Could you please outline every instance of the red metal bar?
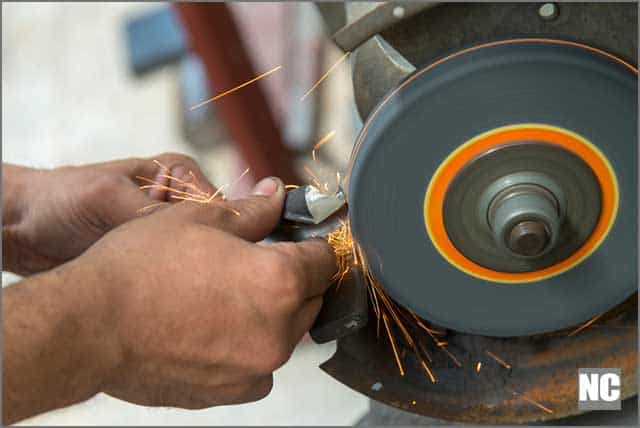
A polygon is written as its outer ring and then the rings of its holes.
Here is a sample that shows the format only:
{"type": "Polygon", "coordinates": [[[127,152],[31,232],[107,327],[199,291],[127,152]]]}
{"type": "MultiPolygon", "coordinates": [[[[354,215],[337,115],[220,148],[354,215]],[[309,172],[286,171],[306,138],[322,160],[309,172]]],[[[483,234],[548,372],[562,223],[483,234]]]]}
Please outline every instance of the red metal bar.
{"type": "MultiPolygon", "coordinates": [[[[283,142],[281,133],[259,82],[256,82],[216,101],[216,108],[230,135],[237,146],[241,155],[251,169],[252,176],[257,180],[267,176],[278,176],[286,183],[301,183],[293,167],[291,154],[283,142]]],[[[189,37],[192,50],[198,54],[204,63],[209,83],[214,94],[219,93],[252,79],[258,74],[254,70],[227,3],[185,3],[174,4],[189,37]]]]}

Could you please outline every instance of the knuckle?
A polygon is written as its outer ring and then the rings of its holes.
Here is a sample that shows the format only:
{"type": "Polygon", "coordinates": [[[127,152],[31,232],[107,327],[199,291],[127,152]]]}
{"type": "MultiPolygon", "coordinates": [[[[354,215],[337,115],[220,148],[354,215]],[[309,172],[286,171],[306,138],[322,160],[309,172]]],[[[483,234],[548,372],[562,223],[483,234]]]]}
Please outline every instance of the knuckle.
{"type": "Polygon", "coordinates": [[[119,185],[122,183],[127,181],[126,177],[121,176],[107,173],[97,173],[93,178],[93,185],[94,189],[99,190],[112,191],[114,187],[119,185]]]}
{"type": "Polygon", "coordinates": [[[296,304],[300,302],[304,297],[302,288],[300,282],[300,274],[295,262],[284,254],[279,252],[274,254],[272,259],[268,266],[268,276],[272,285],[270,288],[274,294],[274,298],[283,303],[296,304]]]}
{"type": "Polygon", "coordinates": [[[187,401],[186,400],[177,407],[180,407],[189,410],[200,410],[212,407],[218,403],[214,400],[209,400],[206,398],[197,397],[193,397],[187,401]]]}
{"type": "Polygon", "coordinates": [[[252,393],[250,399],[252,401],[257,401],[269,395],[273,388],[273,376],[268,376],[257,383],[252,389],[252,393]]]}
{"type": "Polygon", "coordinates": [[[88,178],[88,182],[87,185],[82,186],[77,190],[81,193],[81,197],[94,197],[102,195],[110,195],[117,191],[124,185],[128,185],[129,181],[126,177],[114,174],[103,172],[97,172],[88,178]]]}
{"type": "Polygon", "coordinates": [[[282,343],[282,339],[278,339],[269,348],[265,349],[258,363],[258,369],[259,373],[270,374],[285,364],[289,360],[291,352],[289,348],[286,344],[282,343]]]}
{"type": "Polygon", "coordinates": [[[247,403],[257,401],[269,395],[273,387],[273,378],[271,374],[270,375],[257,379],[247,379],[242,383],[234,386],[224,394],[223,400],[221,404],[236,404],[247,403]]]}

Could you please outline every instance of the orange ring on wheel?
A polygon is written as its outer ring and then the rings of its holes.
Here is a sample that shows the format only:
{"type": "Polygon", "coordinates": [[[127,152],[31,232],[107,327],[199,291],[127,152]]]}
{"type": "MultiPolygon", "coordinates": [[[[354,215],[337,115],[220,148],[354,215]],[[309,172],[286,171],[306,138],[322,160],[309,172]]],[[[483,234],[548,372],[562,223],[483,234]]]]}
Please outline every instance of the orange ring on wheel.
{"type": "Polygon", "coordinates": [[[561,274],[582,262],[598,248],[607,236],[615,221],[619,199],[617,179],[609,161],[597,147],[583,137],[571,131],[554,126],[542,124],[519,124],[497,128],[478,135],[460,146],[448,156],[435,172],[427,188],[424,203],[424,216],[427,232],[432,242],[441,255],[451,264],[462,271],[472,276],[489,281],[509,284],[539,281],[561,274]],[[447,190],[459,171],[472,160],[488,150],[509,143],[519,141],[537,141],[559,146],[577,155],[590,167],[596,176],[601,189],[601,210],[599,219],[592,233],[578,250],[565,259],[551,266],[535,271],[516,273],[496,271],[477,264],[459,251],[449,238],[444,224],[443,206],[447,190]]]}

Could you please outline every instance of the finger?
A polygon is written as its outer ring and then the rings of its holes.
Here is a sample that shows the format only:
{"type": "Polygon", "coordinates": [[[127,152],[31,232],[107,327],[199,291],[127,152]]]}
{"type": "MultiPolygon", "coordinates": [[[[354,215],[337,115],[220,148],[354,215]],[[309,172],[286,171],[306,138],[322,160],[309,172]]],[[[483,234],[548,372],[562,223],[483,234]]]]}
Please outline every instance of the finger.
{"type": "Polygon", "coordinates": [[[114,227],[124,223],[142,215],[150,214],[158,209],[162,208],[167,203],[160,203],[150,198],[146,193],[142,192],[132,183],[125,183],[129,184],[116,189],[117,195],[109,194],[99,199],[101,208],[98,211],[109,217],[109,223],[114,227]]]}
{"type": "Polygon", "coordinates": [[[136,382],[132,382],[124,387],[118,385],[110,386],[105,389],[105,393],[135,404],[151,407],[159,406],[164,407],[175,407],[187,409],[204,409],[219,405],[246,403],[259,400],[269,394],[273,385],[273,379],[272,375],[250,378],[245,377],[240,383],[213,384],[209,386],[183,381],[167,379],[156,376],[153,380],[148,376],[136,382]]]}
{"type": "Polygon", "coordinates": [[[160,201],[177,202],[190,195],[197,197],[205,197],[214,193],[216,189],[208,180],[196,162],[191,158],[185,155],[174,153],[166,153],[147,159],[134,158],[114,161],[102,164],[105,168],[115,171],[128,177],[142,186],[151,185],[153,181],[160,186],[147,188],[150,198],[160,201]]]}
{"type": "Polygon", "coordinates": [[[246,403],[260,400],[269,394],[273,386],[273,377],[271,374],[259,377],[248,377],[245,375],[241,382],[220,384],[221,383],[212,383],[210,387],[197,384],[174,385],[173,391],[169,392],[162,402],[155,404],[160,405],[193,409],[211,407],[219,405],[226,405],[246,403]],[[168,400],[172,404],[167,404],[168,400]]]}
{"type": "Polygon", "coordinates": [[[292,265],[304,278],[300,283],[304,287],[303,294],[307,299],[323,295],[331,284],[331,280],[337,270],[337,266],[335,256],[333,251],[326,241],[322,239],[312,239],[296,243],[290,242],[280,242],[267,246],[274,250],[284,252],[292,265]]]}
{"type": "Polygon", "coordinates": [[[321,296],[306,300],[296,316],[294,322],[291,323],[292,329],[291,336],[292,350],[298,344],[303,337],[312,327],[321,309],[323,303],[323,299],[321,296]]]}
{"type": "Polygon", "coordinates": [[[247,240],[255,242],[264,239],[276,226],[280,220],[285,198],[284,186],[279,179],[270,177],[262,180],[254,188],[251,196],[242,199],[227,201],[214,201],[209,204],[184,204],[180,207],[176,207],[175,212],[189,217],[196,221],[225,231],[247,240]]]}
{"type": "MultiPolygon", "coordinates": [[[[253,379],[252,380],[242,384],[231,385],[224,388],[223,393],[222,404],[228,405],[246,403],[257,401],[267,396],[271,391],[273,387],[273,375],[269,375],[253,379]]],[[[216,395],[220,392],[216,391],[216,395]]]]}

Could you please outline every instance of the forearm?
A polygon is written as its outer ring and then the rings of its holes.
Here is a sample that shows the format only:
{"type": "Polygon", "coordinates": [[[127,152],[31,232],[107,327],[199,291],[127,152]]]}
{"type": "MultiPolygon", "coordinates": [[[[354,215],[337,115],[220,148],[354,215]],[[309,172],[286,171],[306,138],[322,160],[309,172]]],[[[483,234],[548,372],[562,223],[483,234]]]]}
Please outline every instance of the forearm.
{"type": "Polygon", "coordinates": [[[3,290],[3,423],[11,423],[43,412],[70,405],[88,399],[100,390],[101,383],[115,359],[105,329],[106,322],[92,302],[102,297],[96,294],[97,287],[92,282],[91,275],[81,266],[64,265],[59,268],[30,278],[3,290]]]}
{"type": "Polygon", "coordinates": [[[19,233],[19,226],[24,215],[26,215],[27,203],[25,196],[25,188],[28,184],[28,176],[34,172],[34,169],[3,163],[2,166],[2,229],[3,233],[2,240],[2,256],[3,270],[24,274],[23,269],[20,267],[25,257],[25,251],[20,244],[19,233]]]}

